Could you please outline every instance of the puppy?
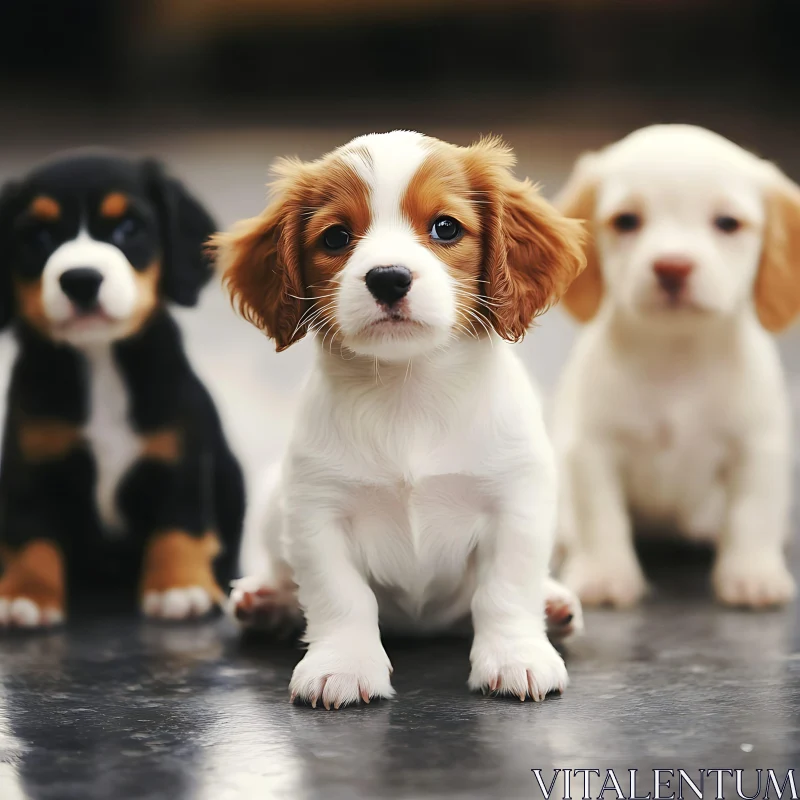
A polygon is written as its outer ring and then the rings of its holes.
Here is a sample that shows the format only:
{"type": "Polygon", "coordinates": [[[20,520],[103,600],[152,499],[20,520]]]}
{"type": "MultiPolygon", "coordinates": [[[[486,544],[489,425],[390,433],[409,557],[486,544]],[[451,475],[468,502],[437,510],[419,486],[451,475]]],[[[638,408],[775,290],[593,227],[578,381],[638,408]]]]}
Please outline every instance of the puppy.
{"type": "Polygon", "coordinates": [[[206,210],[154,162],[130,160],[111,154],[80,151],[59,157],[3,188],[0,206],[2,326],[12,324],[20,344],[9,388],[0,477],[0,543],[4,568],[0,585],[0,625],[36,628],[63,621],[68,587],[95,580],[114,583],[139,574],[142,609],[147,616],[179,619],[204,613],[224,597],[211,567],[217,555],[220,581],[232,578],[243,514],[243,484],[238,464],[228,449],[213,402],[188,363],[177,327],[166,308],[166,301],[192,307],[212,271],[202,246],[215,228],[206,210]]]}
{"type": "MultiPolygon", "coordinates": [[[[244,316],[266,331],[282,351],[311,331],[318,333],[317,361],[305,391],[283,469],[274,473],[265,511],[264,545],[272,558],[266,573],[238,588],[239,611],[293,611],[295,582],[305,619],[308,650],[291,679],[291,697],[330,708],[394,694],[378,624],[400,631],[436,632],[473,617],[470,688],[539,700],[567,685],[567,669],[546,636],[544,607],[556,511],[555,466],[536,397],[523,368],[507,341],[520,340],[536,314],[555,302],[583,265],[580,224],[560,216],[525,182],[512,178],[513,154],[495,139],[462,149],[409,131],[362,136],[316,162],[282,161],[276,169],[275,198],[263,213],[217,239],[221,264],[234,299],[244,316]]],[[[553,591],[562,620],[578,609],[565,607],[563,589],[553,591]]]]}
{"type": "Polygon", "coordinates": [[[565,369],[555,403],[555,440],[563,476],[560,538],[568,550],[562,578],[588,603],[627,606],[641,599],[647,585],[632,545],[634,526],[668,528],[717,545],[712,580],[717,598],[727,604],[757,608],[784,604],[792,598],[795,588],[783,554],[789,531],[791,468],[790,412],[785,380],[772,334],[785,328],[800,311],[800,189],[775,167],[711,132],[690,126],[666,125],[642,129],[600,152],[583,156],[557,203],[569,216],[589,220],[594,234],[586,250],[588,267],[563,297],[566,308],[586,326],[565,369]]]}

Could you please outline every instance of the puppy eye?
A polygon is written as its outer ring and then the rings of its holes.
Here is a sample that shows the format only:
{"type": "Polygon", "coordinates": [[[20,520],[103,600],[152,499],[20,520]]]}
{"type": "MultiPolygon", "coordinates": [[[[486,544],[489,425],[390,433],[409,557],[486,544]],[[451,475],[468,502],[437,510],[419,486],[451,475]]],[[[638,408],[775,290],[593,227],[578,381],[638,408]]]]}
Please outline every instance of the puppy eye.
{"type": "Polygon", "coordinates": [[[730,234],[734,233],[742,227],[742,223],[737,219],[731,216],[725,215],[720,215],[714,218],[714,226],[723,233],[730,234]]]}
{"type": "Polygon", "coordinates": [[[642,219],[640,215],[632,212],[623,212],[612,218],[611,223],[612,227],[619,233],[629,233],[634,232],[640,228],[642,224],[642,219]]]}
{"type": "Polygon", "coordinates": [[[323,234],[322,240],[325,248],[331,251],[339,251],[346,247],[351,242],[351,233],[344,227],[339,225],[327,229],[323,234]]]}
{"type": "Polygon", "coordinates": [[[119,222],[112,232],[111,236],[111,240],[117,247],[121,247],[141,233],[144,227],[142,222],[136,218],[128,216],[119,222]]]}
{"type": "Polygon", "coordinates": [[[39,254],[49,254],[55,249],[56,243],[55,236],[52,230],[44,226],[34,226],[27,229],[24,234],[24,240],[27,247],[39,254]]]}
{"type": "Polygon", "coordinates": [[[443,216],[439,218],[434,222],[430,232],[431,239],[451,242],[458,238],[462,232],[462,228],[458,221],[450,217],[443,216]]]}

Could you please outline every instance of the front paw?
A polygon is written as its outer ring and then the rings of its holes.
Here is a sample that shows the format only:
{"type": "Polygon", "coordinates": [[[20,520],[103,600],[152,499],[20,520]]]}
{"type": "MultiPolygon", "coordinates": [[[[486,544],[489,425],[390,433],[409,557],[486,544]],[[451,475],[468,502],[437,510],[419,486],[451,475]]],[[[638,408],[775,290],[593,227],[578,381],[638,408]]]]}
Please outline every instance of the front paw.
{"type": "Polygon", "coordinates": [[[643,598],[647,591],[647,583],[643,573],[634,555],[624,555],[617,557],[610,557],[606,554],[601,558],[592,558],[585,554],[576,554],[568,557],[561,573],[562,582],[574,591],[586,606],[597,606],[608,605],[619,608],[627,608],[635,605],[643,598]]]}
{"type": "Polygon", "coordinates": [[[523,702],[528,696],[536,702],[543,700],[551,692],[563,693],[568,683],[568,675],[563,659],[543,635],[542,638],[528,639],[518,643],[505,643],[494,645],[490,642],[474,642],[471,657],[472,667],[468,683],[471,690],[494,695],[510,695],[518,697],[523,702]]]}
{"type": "Polygon", "coordinates": [[[171,621],[181,621],[205,616],[217,605],[219,598],[219,592],[201,586],[172,587],[163,591],[147,591],[143,594],[141,605],[142,612],[147,618],[171,621]]]}
{"type": "Polygon", "coordinates": [[[321,702],[326,709],[337,708],[362,701],[368,704],[372,698],[391,698],[395,693],[390,681],[391,665],[381,644],[365,646],[351,639],[340,642],[319,641],[311,644],[305,656],[295,668],[289,687],[292,701],[300,701],[315,707],[321,702]]]}
{"type": "Polygon", "coordinates": [[[295,584],[282,584],[248,576],[231,582],[232,588],[228,604],[228,610],[239,622],[243,628],[261,631],[267,631],[276,636],[287,636],[300,630],[303,622],[303,615],[298,603],[295,584]]]}
{"type": "Polygon", "coordinates": [[[7,628],[22,628],[26,629],[47,628],[61,624],[64,620],[64,611],[62,606],[54,600],[34,599],[30,597],[20,596],[15,597],[7,596],[0,596],[0,627],[7,628]]]}
{"type": "Polygon", "coordinates": [[[712,574],[712,582],[717,599],[727,605],[757,609],[780,606],[789,603],[795,595],[795,583],[781,553],[765,555],[766,554],[738,553],[720,554],[712,574]]]}

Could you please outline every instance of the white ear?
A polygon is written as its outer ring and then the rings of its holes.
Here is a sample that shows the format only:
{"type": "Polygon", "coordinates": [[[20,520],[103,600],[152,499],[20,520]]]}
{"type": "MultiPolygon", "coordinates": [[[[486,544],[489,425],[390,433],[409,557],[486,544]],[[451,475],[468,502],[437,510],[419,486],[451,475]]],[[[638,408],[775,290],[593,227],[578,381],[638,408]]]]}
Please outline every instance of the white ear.
{"type": "Polygon", "coordinates": [[[562,302],[568,311],[581,322],[587,322],[596,314],[601,302],[604,291],[602,274],[596,249],[594,220],[599,171],[600,154],[592,153],[584,153],[578,160],[568,181],[554,201],[557,208],[568,217],[583,220],[586,226],[587,235],[584,241],[584,251],[586,259],[586,267],[571,285],[563,296],[562,302]]]}
{"type": "Polygon", "coordinates": [[[754,286],[754,300],[757,313],[762,324],[768,331],[777,332],[787,327],[800,312],[800,188],[773,165],[769,164],[765,199],[767,214],[761,260],[754,286]]]}

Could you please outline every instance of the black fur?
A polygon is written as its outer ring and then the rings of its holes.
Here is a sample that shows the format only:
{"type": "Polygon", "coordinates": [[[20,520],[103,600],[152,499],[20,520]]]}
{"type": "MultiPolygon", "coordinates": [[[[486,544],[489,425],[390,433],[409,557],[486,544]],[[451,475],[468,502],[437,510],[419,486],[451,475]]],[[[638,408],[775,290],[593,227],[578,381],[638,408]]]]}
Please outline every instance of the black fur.
{"type": "Polygon", "coordinates": [[[219,583],[224,589],[234,575],[244,510],[244,490],[240,468],[228,446],[213,401],[186,359],[179,330],[163,303],[159,303],[141,329],[112,345],[113,360],[127,390],[131,428],[140,435],[167,429],[179,432],[181,457],[174,463],[143,457],[130,468],[117,489],[117,506],[125,524],[124,536],[112,539],[103,529],[94,500],[95,465],[89,446],[79,445],[63,457],[45,462],[26,461],[20,448],[18,432],[21,419],[53,420],[80,426],[90,419],[88,363],[80,350],[52,339],[15,313],[12,286],[15,280],[36,280],[53,250],[85,226],[92,238],[111,242],[121,250],[134,270],[141,270],[159,257],[161,265],[160,297],[188,306],[193,305],[212,272],[203,248],[214,227],[209,214],[152,160],[139,162],[112,155],[80,153],[59,158],[32,172],[23,182],[8,184],[0,197],[0,325],[13,322],[20,346],[10,385],[0,473],[0,544],[15,548],[35,538],[56,540],[66,554],[72,591],[93,582],[131,583],[137,578],[144,545],[152,532],[177,528],[197,537],[211,530],[218,532],[224,551],[216,563],[219,583]],[[115,223],[93,213],[102,197],[113,191],[123,192],[130,200],[136,235],[122,239],[114,233],[115,223]],[[25,216],[33,197],[43,194],[56,200],[61,208],[60,219],[46,226],[25,216]]]}

